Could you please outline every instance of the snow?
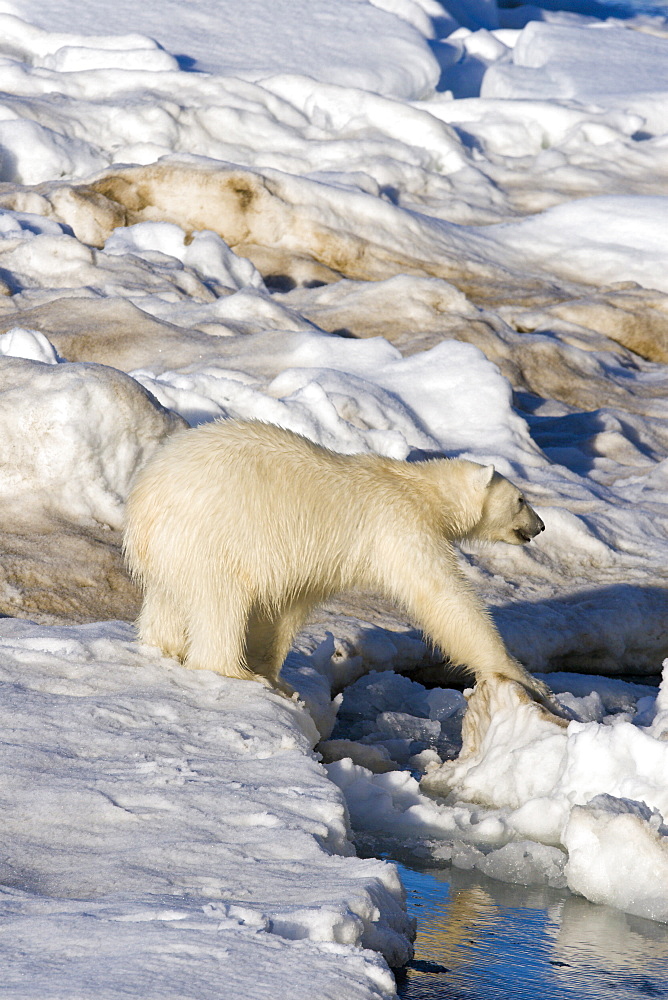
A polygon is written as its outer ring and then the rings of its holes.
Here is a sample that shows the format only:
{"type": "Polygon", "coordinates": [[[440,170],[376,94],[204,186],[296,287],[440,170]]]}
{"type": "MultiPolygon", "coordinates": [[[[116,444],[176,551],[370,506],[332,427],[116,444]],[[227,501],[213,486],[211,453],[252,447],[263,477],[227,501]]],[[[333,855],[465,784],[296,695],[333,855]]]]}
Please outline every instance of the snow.
{"type": "Polygon", "coordinates": [[[611,95],[662,92],[668,82],[666,59],[668,55],[668,40],[664,37],[652,37],[609,23],[590,23],[585,26],[550,24],[532,21],[521,32],[512,49],[512,62],[494,67],[486,77],[480,95],[484,97],[524,97],[575,98],[583,102],[611,95]],[[626,67],[622,76],[616,68],[626,67]]]}
{"type": "Polygon", "coordinates": [[[122,529],[124,504],[134,472],[181,422],[174,413],[162,409],[134,380],[113,369],[89,363],[59,364],[44,335],[30,331],[15,329],[4,334],[0,347],[7,358],[0,370],[0,421],[3,457],[0,484],[6,523],[14,507],[17,516],[25,517],[28,506],[35,505],[38,512],[122,529]],[[47,497],[34,495],[37,482],[47,497]],[[34,358],[28,361],[15,356],[18,351],[34,358]],[[21,422],[16,421],[17,411],[21,413],[21,422]]]}
{"type": "Polygon", "coordinates": [[[362,996],[362,982],[384,997],[392,992],[392,977],[368,949],[379,949],[395,965],[407,959],[409,922],[401,906],[403,892],[394,868],[386,863],[352,858],[343,804],[309,750],[317,736],[311,716],[303,708],[250,682],[238,683],[204,672],[188,674],[150,649],[138,649],[130,625],[114,622],[56,629],[7,620],[2,635],[2,786],[4,831],[11,848],[2,856],[4,984],[16,996],[71,994],[73,981],[103,997],[120,995],[117,978],[123,969],[123,990],[140,996],[157,974],[166,996],[214,995],[221,982],[247,996],[247,963],[251,963],[257,996],[269,990],[279,967],[304,965],[291,981],[296,997],[339,988],[343,995],[362,996]]]}
{"type": "MultiPolygon", "coordinates": [[[[514,685],[481,684],[468,696],[468,708],[459,692],[448,692],[451,712],[434,725],[445,692],[436,699],[419,684],[392,673],[368,675],[346,689],[337,722],[338,732],[347,732],[357,743],[346,758],[328,764],[329,777],[344,791],[354,828],[364,835],[389,839],[399,849],[417,851],[461,868],[474,868],[503,881],[570,889],[595,902],[608,904],[645,918],[666,921],[666,870],[668,793],[665,782],[668,746],[647,723],[662,703],[668,683],[668,660],[659,697],[644,695],[642,686],[600,678],[562,676],[555,686],[581,692],[558,696],[563,706],[586,721],[572,721],[566,730],[556,725],[514,685]],[[369,748],[382,752],[396,768],[375,767],[372,760],[353,762],[356,752],[369,748]],[[415,771],[425,773],[421,781],[399,766],[408,762],[415,771]],[[381,711],[387,703],[404,711],[381,711]]],[[[336,738],[322,744],[323,750],[338,742],[336,738]]]]}
{"type": "Polygon", "coordinates": [[[225,287],[235,291],[247,287],[265,288],[263,279],[250,261],[238,258],[215,232],[201,231],[193,235],[192,240],[186,243],[186,235],[182,229],[174,224],[163,222],[147,222],[114,230],[104,246],[105,253],[119,256],[129,254],[157,263],[162,258],[167,266],[173,266],[174,259],[199,273],[203,278],[213,279],[225,287]]]}
{"type": "Polygon", "coordinates": [[[104,8],[88,4],[85,9],[69,0],[40,0],[28,10],[20,2],[2,3],[9,16],[32,17],[30,29],[10,21],[7,30],[8,45],[53,70],[63,72],[103,69],[166,71],[181,63],[190,69],[244,79],[258,79],[276,72],[294,72],[324,80],[339,81],[408,98],[430,90],[438,77],[437,64],[430,52],[423,31],[429,24],[427,17],[406,19],[387,14],[383,7],[358,0],[337,0],[337,12],[324,0],[251,0],[247,5],[226,4],[223,9],[215,0],[201,0],[185,13],[177,0],[170,0],[158,9],[147,5],[140,10],[129,0],[104,8]],[[105,29],[101,40],[98,34],[101,24],[105,29]],[[128,24],[135,29],[128,38],[128,24]]]}
{"type": "Polygon", "coordinates": [[[512,252],[529,253],[529,247],[534,248],[535,261],[541,268],[574,281],[585,272],[590,281],[602,284],[613,284],[620,281],[633,281],[645,287],[667,291],[665,234],[668,211],[667,198],[657,196],[608,196],[577,200],[552,208],[536,217],[496,227],[490,237],[512,252]]]}
{"type": "Polygon", "coordinates": [[[586,806],[575,806],[564,832],[564,843],[570,853],[566,868],[569,887],[592,901],[618,906],[633,914],[665,922],[668,918],[668,907],[664,890],[668,877],[668,852],[661,814],[634,800],[629,801],[611,796],[594,797],[586,806]],[[628,845],[620,858],[619,843],[628,845]]]}
{"type": "Polygon", "coordinates": [[[651,920],[668,922],[668,672],[655,688],[668,648],[666,628],[668,385],[666,18],[659,13],[606,17],[587,2],[499,10],[493,0],[197,0],[146,4],[15,0],[0,5],[0,573],[0,789],[5,845],[0,866],[4,979],[13,997],[172,996],[391,998],[396,990],[389,967],[410,957],[412,932],[395,867],[355,856],[354,839],[383,853],[388,845],[509,882],[549,885],[651,920]],[[256,685],[184,670],[133,639],[139,596],[122,568],[119,538],[131,476],[174,429],[228,416],[274,421],[342,452],[374,451],[403,460],[457,454],[498,468],[522,487],[547,526],[537,543],[462,551],[461,568],[487,603],[511,652],[547,680],[573,722],[562,728],[513,686],[488,683],[461,695],[401,613],[370,598],[346,597],[322,610],[299,637],[284,670],[304,704],[256,685]]]}

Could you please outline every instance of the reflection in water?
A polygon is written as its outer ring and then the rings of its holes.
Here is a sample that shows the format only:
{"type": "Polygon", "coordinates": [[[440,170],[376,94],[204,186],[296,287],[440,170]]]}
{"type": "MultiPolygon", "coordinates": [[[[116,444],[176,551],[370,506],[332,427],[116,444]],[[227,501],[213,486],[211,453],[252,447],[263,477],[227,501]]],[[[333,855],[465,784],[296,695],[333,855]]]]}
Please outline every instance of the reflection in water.
{"type": "Polygon", "coordinates": [[[466,1000],[497,998],[520,1000],[572,1000],[613,997],[617,1000],[639,1000],[653,997],[668,998],[668,926],[621,913],[551,889],[510,885],[493,881],[477,873],[448,868],[421,872],[400,864],[402,879],[407,890],[409,911],[418,919],[415,960],[397,976],[399,996],[405,1000],[466,1000]]]}

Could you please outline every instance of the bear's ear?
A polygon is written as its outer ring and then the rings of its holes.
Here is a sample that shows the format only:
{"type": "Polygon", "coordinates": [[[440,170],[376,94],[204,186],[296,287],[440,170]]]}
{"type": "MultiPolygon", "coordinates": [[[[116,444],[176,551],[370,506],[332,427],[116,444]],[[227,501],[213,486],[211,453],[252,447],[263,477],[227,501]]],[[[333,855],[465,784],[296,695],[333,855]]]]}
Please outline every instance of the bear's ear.
{"type": "Polygon", "coordinates": [[[476,475],[477,484],[480,489],[485,489],[490,485],[495,472],[495,468],[493,464],[486,466],[479,466],[476,475]]]}

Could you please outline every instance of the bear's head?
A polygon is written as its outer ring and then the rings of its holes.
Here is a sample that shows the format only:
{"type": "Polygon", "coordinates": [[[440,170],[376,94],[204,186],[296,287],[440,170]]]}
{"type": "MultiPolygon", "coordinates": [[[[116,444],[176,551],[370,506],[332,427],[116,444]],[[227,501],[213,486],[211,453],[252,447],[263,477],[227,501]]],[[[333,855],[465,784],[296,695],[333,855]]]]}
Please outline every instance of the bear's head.
{"type": "Polygon", "coordinates": [[[521,491],[504,477],[495,471],[494,465],[477,467],[480,471],[476,475],[478,489],[482,489],[482,510],[480,520],[468,537],[489,541],[502,541],[512,544],[525,544],[545,529],[545,524],[525,499],[521,491]]]}

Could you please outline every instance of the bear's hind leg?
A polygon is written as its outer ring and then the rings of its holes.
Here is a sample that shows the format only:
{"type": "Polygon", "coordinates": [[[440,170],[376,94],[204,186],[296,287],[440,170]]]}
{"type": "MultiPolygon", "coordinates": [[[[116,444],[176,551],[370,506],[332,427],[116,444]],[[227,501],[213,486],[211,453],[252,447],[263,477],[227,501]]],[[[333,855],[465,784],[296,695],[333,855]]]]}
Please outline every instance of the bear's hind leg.
{"type": "Polygon", "coordinates": [[[185,651],[186,639],[185,621],[174,600],[161,588],[146,587],[141,611],[137,621],[137,629],[141,641],[149,645],[157,646],[167,656],[182,659],[185,651]]]}
{"type": "Polygon", "coordinates": [[[281,693],[291,697],[295,690],[288,683],[280,678],[280,671],[296,634],[303,624],[311,608],[311,604],[304,599],[292,603],[280,611],[268,611],[255,606],[249,616],[245,650],[247,663],[252,670],[266,679],[281,693]]]}
{"type": "Polygon", "coordinates": [[[247,600],[242,590],[227,580],[214,583],[209,581],[193,601],[188,613],[186,655],[183,663],[187,668],[211,670],[223,676],[252,680],[256,678],[245,662],[245,637],[249,610],[247,600]]]}

